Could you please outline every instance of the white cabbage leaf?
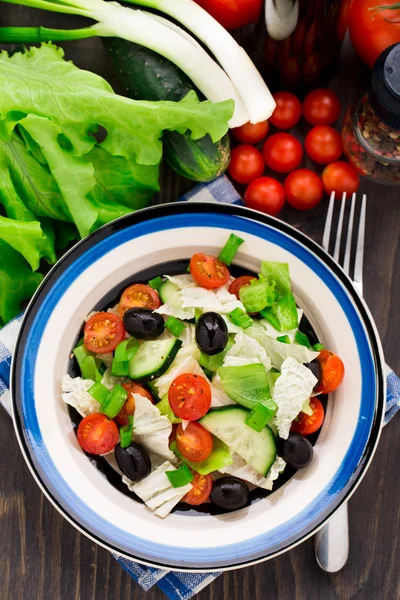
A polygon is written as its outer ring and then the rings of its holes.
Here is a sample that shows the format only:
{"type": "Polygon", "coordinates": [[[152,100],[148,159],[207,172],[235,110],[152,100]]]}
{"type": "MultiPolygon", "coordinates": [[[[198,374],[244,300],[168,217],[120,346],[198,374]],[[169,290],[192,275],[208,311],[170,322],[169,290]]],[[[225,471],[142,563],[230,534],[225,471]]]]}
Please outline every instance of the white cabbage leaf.
{"type": "Polygon", "coordinates": [[[250,328],[246,329],[246,334],[255,339],[263,346],[268,356],[270,357],[272,366],[276,369],[281,370],[282,363],[288,358],[292,358],[302,364],[310,362],[316,358],[320,353],[310,350],[304,346],[296,344],[286,344],[278,341],[268,336],[263,326],[256,322],[250,328]]]}
{"type": "Polygon", "coordinates": [[[236,453],[231,453],[233,461],[232,464],[218,470],[220,473],[234,476],[244,480],[258,487],[268,490],[272,490],[274,482],[284,470],[286,465],[285,461],[281,458],[277,456],[266,477],[264,477],[255,471],[255,469],[247,463],[236,453]]]}
{"type": "Polygon", "coordinates": [[[134,442],[143,445],[148,452],[155,454],[175,464],[177,461],[176,457],[169,448],[169,439],[172,429],[172,425],[169,419],[165,416],[161,415],[158,409],[146,398],[138,394],[133,394],[135,402],[135,407],[133,423],[133,436],[134,442]]]}
{"type": "Polygon", "coordinates": [[[71,378],[69,374],[65,374],[62,381],[62,398],[64,402],[74,407],[81,416],[85,417],[93,413],[99,412],[100,405],[98,401],[93,398],[88,392],[88,389],[95,383],[89,379],[82,379],[81,377],[71,378]]]}
{"type": "Polygon", "coordinates": [[[146,505],[159,517],[164,518],[169,514],[174,507],[183,497],[187,493],[193,488],[191,483],[181,487],[175,488],[171,485],[165,471],[172,471],[176,469],[170,462],[166,461],[154,471],[150,473],[147,477],[136,483],[123,476],[122,480],[128,487],[130,491],[132,491],[144,501],[146,505]]]}
{"type": "Polygon", "coordinates": [[[224,366],[241,366],[249,364],[260,363],[264,365],[267,371],[271,369],[271,361],[262,345],[255,339],[242,332],[237,334],[234,339],[234,344],[226,354],[224,358],[224,366]]]}
{"type": "Polygon", "coordinates": [[[167,279],[181,290],[190,287],[196,287],[198,286],[197,282],[195,282],[191,274],[187,272],[187,274],[178,275],[174,276],[164,275],[163,277],[167,279]]]}
{"type": "Polygon", "coordinates": [[[281,374],[277,379],[273,391],[272,398],[278,406],[278,409],[274,421],[278,429],[280,437],[284,439],[288,438],[291,425],[292,422],[303,408],[304,404],[310,397],[314,386],[317,382],[317,378],[313,374],[310,369],[301,364],[292,358],[288,358],[282,363],[281,374]]]}

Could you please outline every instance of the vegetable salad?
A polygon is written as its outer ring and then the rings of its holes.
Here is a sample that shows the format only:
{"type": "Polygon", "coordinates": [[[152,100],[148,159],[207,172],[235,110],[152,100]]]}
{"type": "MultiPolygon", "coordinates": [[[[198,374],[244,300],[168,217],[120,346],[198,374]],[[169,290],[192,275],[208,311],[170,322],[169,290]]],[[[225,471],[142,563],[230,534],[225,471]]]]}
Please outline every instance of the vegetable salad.
{"type": "Polygon", "coordinates": [[[88,315],[82,338],[72,352],[81,370],[81,377],[64,376],[61,397],[82,416],[77,431],[78,442],[84,451],[92,455],[113,454],[124,483],[159,517],[166,517],[180,501],[196,506],[208,502],[226,510],[235,510],[248,504],[250,491],[256,487],[269,491],[287,465],[295,469],[307,467],[313,458],[313,448],[308,437],[320,428],[324,419],[324,408],[318,395],[333,392],[344,379],[344,367],[341,359],[318,343],[312,346],[306,334],[298,329],[303,312],[297,306],[292,292],[288,264],[262,261],[259,276],[243,275],[234,279],[229,270],[238,249],[245,241],[232,233],[218,257],[197,252],[193,255],[186,273],[174,276],[164,274],[144,283],[136,283],[125,289],[116,307],[88,315]]]}

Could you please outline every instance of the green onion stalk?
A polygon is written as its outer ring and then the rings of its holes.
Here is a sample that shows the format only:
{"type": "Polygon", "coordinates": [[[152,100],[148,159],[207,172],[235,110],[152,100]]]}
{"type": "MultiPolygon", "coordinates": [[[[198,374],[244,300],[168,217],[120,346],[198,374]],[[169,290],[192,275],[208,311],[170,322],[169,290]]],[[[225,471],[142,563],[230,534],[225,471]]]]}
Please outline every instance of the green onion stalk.
{"type": "Polygon", "coordinates": [[[35,43],[47,41],[54,42],[81,39],[95,36],[119,37],[151,49],[171,61],[183,71],[208,100],[215,102],[233,99],[235,103],[235,111],[230,123],[230,127],[237,127],[249,121],[255,123],[266,120],[273,112],[275,104],[270,92],[258,71],[248,56],[227,31],[193,0],[126,0],[131,4],[140,5],[163,12],[179,22],[207,46],[216,59],[216,62],[189,33],[165,18],[140,9],[123,6],[115,2],[107,2],[103,0],[0,0],[0,1],[62,13],[80,15],[95,20],[95,25],[76,30],[51,29],[43,27],[0,27],[0,43],[35,43]]]}

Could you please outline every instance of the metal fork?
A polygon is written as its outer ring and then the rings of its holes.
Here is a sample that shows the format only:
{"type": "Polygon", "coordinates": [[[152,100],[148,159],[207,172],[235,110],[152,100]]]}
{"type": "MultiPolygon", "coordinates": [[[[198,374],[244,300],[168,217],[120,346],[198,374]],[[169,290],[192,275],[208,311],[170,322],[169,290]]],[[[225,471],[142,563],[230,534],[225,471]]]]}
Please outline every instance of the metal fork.
{"type": "MultiPolygon", "coordinates": [[[[347,562],[349,551],[348,505],[346,501],[331,518],[327,524],[316,533],[314,540],[315,556],[320,567],[327,572],[338,572],[347,562]]],[[[362,200],[358,228],[358,234],[354,257],[352,255],[352,241],[355,209],[356,205],[356,193],[352,195],[348,224],[346,244],[342,266],[346,274],[350,276],[352,258],[354,258],[354,268],[352,274],[352,280],[355,288],[362,297],[363,291],[363,267],[366,212],[366,195],[362,195],[362,200]]],[[[337,263],[341,264],[340,257],[343,223],[346,205],[346,193],[344,193],[341,200],[333,257],[337,263]]],[[[323,248],[329,253],[329,249],[333,217],[335,206],[335,192],[332,192],[329,203],[322,243],[323,248]]]]}

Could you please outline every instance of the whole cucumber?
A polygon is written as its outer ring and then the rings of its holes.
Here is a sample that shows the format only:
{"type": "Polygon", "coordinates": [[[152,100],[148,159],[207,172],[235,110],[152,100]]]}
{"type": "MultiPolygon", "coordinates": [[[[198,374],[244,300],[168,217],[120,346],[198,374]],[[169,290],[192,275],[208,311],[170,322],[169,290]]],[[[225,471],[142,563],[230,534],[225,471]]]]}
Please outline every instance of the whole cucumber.
{"type": "MultiPolygon", "coordinates": [[[[175,65],[169,60],[153,51],[134,43],[118,38],[105,38],[104,42],[110,53],[117,74],[124,88],[126,95],[137,100],[162,101],[160,100],[178,101],[185,97],[190,90],[195,90],[199,98],[203,97],[188,77],[175,65]]],[[[208,135],[198,140],[193,140],[189,132],[182,134],[176,132],[165,131],[163,135],[164,157],[167,163],[180,175],[197,182],[206,182],[211,181],[226,171],[230,160],[230,147],[228,134],[214,144],[208,135]]]]}

